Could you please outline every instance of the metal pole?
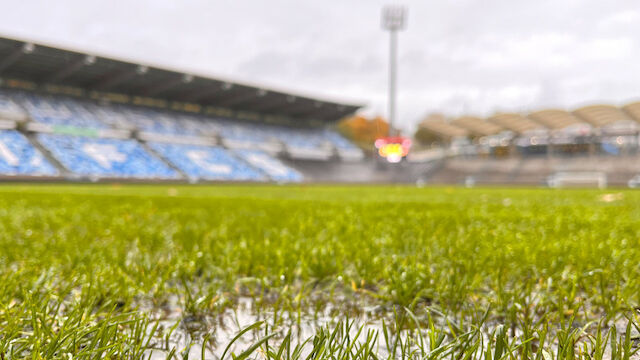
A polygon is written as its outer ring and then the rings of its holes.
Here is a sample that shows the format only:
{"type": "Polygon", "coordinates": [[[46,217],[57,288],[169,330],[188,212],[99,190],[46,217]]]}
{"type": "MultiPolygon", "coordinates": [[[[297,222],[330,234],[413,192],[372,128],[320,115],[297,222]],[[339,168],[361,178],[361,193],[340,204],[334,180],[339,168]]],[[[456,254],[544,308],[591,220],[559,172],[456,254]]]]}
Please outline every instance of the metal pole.
{"type": "Polygon", "coordinates": [[[388,136],[394,136],[395,132],[393,127],[396,122],[396,92],[397,70],[397,35],[398,31],[404,29],[406,16],[406,8],[399,6],[386,6],[383,8],[382,19],[382,27],[390,32],[389,66],[389,81],[388,118],[388,126],[389,124],[388,136]]]}
{"type": "Polygon", "coordinates": [[[396,108],[396,87],[397,67],[396,63],[397,51],[397,31],[394,29],[390,29],[390,47],[389,70],[389,92],[388,119],[389,123],[388,136],[394,136],[394,132],[393,125],[395,124],[396,108]]]}

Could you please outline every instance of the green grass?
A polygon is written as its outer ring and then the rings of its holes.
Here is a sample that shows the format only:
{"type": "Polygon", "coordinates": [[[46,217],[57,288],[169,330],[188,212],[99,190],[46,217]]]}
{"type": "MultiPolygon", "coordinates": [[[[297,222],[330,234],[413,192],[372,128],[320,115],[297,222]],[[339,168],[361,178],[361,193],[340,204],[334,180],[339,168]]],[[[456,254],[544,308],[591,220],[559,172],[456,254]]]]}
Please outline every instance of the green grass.
{"type": "Polygon", "coordinates": [[[320,358],[368,359],[389,358],[451,359],[544,358],[624,358],[635,352],[636,307],[640,305],[640,192],[613,190],[482,189],[389,187],[255,186],[0,185],[0,359],[99,358],[136,359],[148,355],[151,348],[167,357],[179,358],[188,353],[169,339],[179,333],[187,333],[195,346],[204,343],[220,355],[232,338],[215,339],[223,330],[216,318],[237,309],[239,299],[250,298],[255,316],[264,320],[243,333],[225,356],[277,359],[320,358]],[[304,326],[311,327],[310,338],[296,336],[304,326]],[[368,319],[377,326],[361,328],[357,319],[368,319]]]}

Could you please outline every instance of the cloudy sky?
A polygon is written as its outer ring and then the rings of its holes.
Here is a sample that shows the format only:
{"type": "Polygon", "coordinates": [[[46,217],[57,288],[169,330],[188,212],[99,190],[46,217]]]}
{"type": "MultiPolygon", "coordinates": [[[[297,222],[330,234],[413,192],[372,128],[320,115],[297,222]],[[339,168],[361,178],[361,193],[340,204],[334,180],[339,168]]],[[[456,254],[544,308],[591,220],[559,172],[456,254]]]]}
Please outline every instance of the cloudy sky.
{"type": "MultiPolygon", "coordinates": [[[[381,6],[394,0],[119,0],[101,1],[81,0],[31,1],[0,0],[3,18],[0,24],[0,34],[38,40],[131,60],[154,64],[333,99],[367,104],[365,114],[384,114],[386,109],[387,57],[388,36],[380,28],[381,6]]],[[[463,114],[485,115],[498,111],[524,111],[546,107],[572,108],[596,102],[623,103],[640,98],[640,5],[637,0],[407,0],[401,3],[409,7],[409,26],[400,36],[399,71],[399,121],[404,129],[411,130],[426,113],[440,112],[453,116],[463,114]]]]}

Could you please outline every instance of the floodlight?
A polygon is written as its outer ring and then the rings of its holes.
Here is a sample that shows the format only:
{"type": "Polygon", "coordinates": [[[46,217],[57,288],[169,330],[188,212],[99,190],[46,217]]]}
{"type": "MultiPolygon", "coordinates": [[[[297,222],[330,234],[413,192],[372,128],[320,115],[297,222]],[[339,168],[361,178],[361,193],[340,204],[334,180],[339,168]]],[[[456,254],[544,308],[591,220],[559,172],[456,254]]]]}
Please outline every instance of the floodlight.
{"type": "Polygon", "coordinates": [[[185,83],[189,83],[193,81],[194,77],[193,75],[189,74],[184,74],[182,78],[182,82],[185,83]]]}
{"type": "Polygon", "coordinates": [[[406,21],[406,7],[400,6],[390,5],[392,6],[385,6],[383,9],[382,23],[382,27],[386,30],[390,30],[394,31],[401,30],[405,28],[406,21]]]}
{"type": "Polygon", "coordinates": [[[35,49],[35,45],[32,43],[24,43],[22,47],[22,52],[26,54],[28,54],[32,53],[35,49]]]}
{"type": "Polygon", "coordinates": [[[84,57],[83,63],[86,65],[91,65],[95,63],[96,61],[96,57],[92,55],[88,55],[84,57]]]}

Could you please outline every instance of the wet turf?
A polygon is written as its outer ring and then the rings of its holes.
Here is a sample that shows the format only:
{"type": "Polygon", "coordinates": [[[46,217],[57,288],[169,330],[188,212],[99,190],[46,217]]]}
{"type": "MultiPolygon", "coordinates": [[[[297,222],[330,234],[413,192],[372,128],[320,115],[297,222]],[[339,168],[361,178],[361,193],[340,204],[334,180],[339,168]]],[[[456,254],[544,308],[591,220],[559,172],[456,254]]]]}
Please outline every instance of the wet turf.
{"type": "MultiPolygon", "coordinates": [[[[217,331],[215,323],[207,320],[234,309],[239,298],[252,300],[252,312],[261,314],[272,330],[262,324],[251,331],[255,340],[273,330],[272,344],[286,342],[286,329],[294,323],[326,315],[327,305],[333,309],[329,315],[334,322],[367,315],[406,330],[402,341],[416,340],[409,347],[438,358],[494,358],[500,345],[500,354],[534,358],[544,350],[557,356],[561,351],[598,354],[599,342],[628,341],[628,351],[633,348],[634,308],[640,304],[640,192],[611,190],[482,189],[390,187],[274,186],[2,185],[0,191],[0,354],[4,359],[61,357],[71,354],[76,358],[142,358],[149,348],[172,351],[169,332],[194,331],[193,342],[212,341],[217,331]],[[611,332],[616,324],[630,334],[619,337],[611,332]],[[491,357],[486,357],[486,346],[491,346],[491,357]]],[[[355,343],[344,358],[409,357],[410,352],[395,352],[379,332],[374,350],[351,353],[367,343],[365,330],[360,339],[326,344],[319,358],[339,355],[337,348],[355,343]]],[[[278,352],[264,342],[246,356],[277,358],[278,352]]],[[[318,326],[316,340],[342,328],[318,326]]]]}

